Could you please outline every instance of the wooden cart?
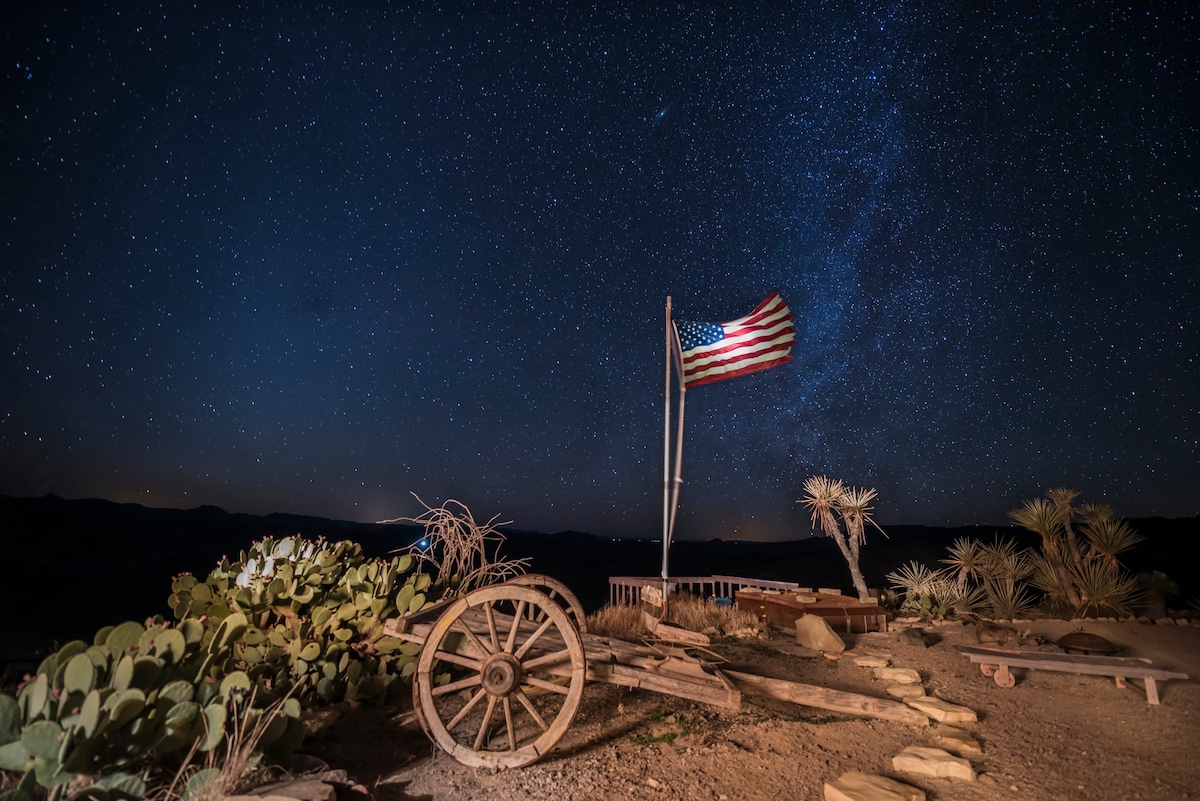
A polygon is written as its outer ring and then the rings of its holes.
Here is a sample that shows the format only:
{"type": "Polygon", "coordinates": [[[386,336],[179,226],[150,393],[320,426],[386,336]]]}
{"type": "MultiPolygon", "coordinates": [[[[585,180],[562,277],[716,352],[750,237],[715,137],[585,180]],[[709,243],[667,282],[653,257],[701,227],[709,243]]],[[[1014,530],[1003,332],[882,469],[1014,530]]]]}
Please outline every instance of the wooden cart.
{"type": "Polygon", "coordinates": [[[646,689],[725,708],[739,708],[743,693],[760,695],[842,713],[894,720],[916,725],[929,725],[926,715],[895,701],[720,669],[692,655],[683,643],[657,642],[653,645],[640,645],[586,633],[584,612],[575,596],[557,580],[544,576],[529,575],[467,593],[385,623],[387,634],[421,645],[413,678],[414,707],[424,731],[443,750],[462,763],[478,767],[508,768],[529,765],[552,749],[570,725],[578,709],[586,680],[646,689]]]}

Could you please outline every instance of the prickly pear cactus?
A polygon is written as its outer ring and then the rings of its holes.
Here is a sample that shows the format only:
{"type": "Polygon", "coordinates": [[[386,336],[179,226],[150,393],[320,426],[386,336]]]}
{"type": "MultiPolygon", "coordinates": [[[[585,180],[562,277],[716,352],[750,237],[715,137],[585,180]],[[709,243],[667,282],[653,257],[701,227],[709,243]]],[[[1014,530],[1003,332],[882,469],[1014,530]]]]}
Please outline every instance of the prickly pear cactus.
{"type": "Polygon", "coordinates": [[[99,630],[92,642],[72,641],[44,659],[14,697],[0,695],[0,769],[24,773],[13,800],[32,799],[35,784],[49,791],[52,801],[59,799],[75,775],[106,775],[90,791],[93,798],[141,798],[145,783],[130,771],[187,751],[195,744],[200,751],[210,751],[223,743],[227,720],[243,726],[271,714],[260,749],[293,749],[303,736],[299,703],[291,698],[266,712],[260,707],[283,695],[266,693],[251,700],[252,679],[244,673],[221,671],[248,625],[245,615],[231,611],[210,633],[201,622],[189,619],[174,625],[157,618],[142,623],[131,621],[99,630]]]}
{"type": "Polygon", "coordinates": [[[401,680],[412,675],[417,647],[383,634],[383,621],[398,614],[423,607],[442,591],[427,574],[413,572],[414,559],[407,554],[389,560],[364,558],[360,545],[349,541],[306,540],[298,536],[258,541],[236,561],[223,559],[203,582],[188,573],[174,579],[170,604],[178,621],[201,621],[206,641],[215,636],[221,621],[231,614],[244,614],[248,622],[221,669],[242,671],[260,686],[287,689],[302,701],[320,700],[382,701],[403,692],[401,680]]]}

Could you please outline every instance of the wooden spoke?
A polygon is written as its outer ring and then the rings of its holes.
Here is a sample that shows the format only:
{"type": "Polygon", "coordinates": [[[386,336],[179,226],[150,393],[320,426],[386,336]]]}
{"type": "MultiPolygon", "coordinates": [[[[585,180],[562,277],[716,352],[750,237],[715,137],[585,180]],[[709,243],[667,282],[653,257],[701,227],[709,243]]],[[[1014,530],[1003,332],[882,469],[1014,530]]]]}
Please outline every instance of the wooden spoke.
{"type": "Polygon", "coordinates": [[[494,609],[492,603],[488,603],[484,605],[488,628],[492,649],[492,654],[499,650],[499,640],[495,618],[494,609]]]}
{"type": "Polygon", "coordinates": [[[513,723],[513,717],[510,697],[502,697],[503,709],[504,713],[509,746],[509,750],[515,751],[517,747],[513,723]]]}
{"type": "Polygon", "coordinates": [[[432,689],[432,695],[436,697],[448,694],[481,684],[481,675],[477,672],[464,678],[432,689]]]}
{"type": "Polygon", "coordinates": [[[441,650],[436,653],[435,658],[439,661],[453,664],[473,670],[479,670],[482,666],[482,662],[476,659],[460,655],[456,653],[448,651],[441,650]]]}
{"type": "Polygon", "coordinates": [[[546,631],[552,625],[552,621],[547,617],[545,621],[530,636],[514,654],[518,660],[522,659],[533,645],[546,631]]]}
{"type": "MultiPolygon", "coordinates": [[[[549,576],[537,574],[526,574],[512,578],[506,583],[533,587],[541,591],[545,595],[556,605],[566,611],[580,633],[586,632],[586,616],[579,600],[562,582],[549,576]]],[[[539,611],[535,622],[539,622],[543,619],[544,611],[539,611]]]]}
{"type": "Polygon", "coordinates": [[[425,635],[413,680],[414,703],[421,726],[436,744],[460,762],[475,767],[504,768],[526,766],[552,750],[571,723],[580,704],[586,673],[583,643],[570,614],[537,585],[502,584],[476,590],[448,603],[425,635]],[[449,669],[450,681],[441,685],[441,675],[449,669]]]}
{"type": "Polygon", "coordinates": [[[447,728],[452,729],[460,723],[475,707],[482,698],[486,696],[486,691],[481,688],[471,699],[456,716],[447,723],[447,728]]]}
{"type": "Polygon", "coordinates": [[[496,696],[489,695],[487,707],[483,720],[479,728],[473,747],[475,751],[480,751],[485,740],[488,729],[495,711],[496,701],[496,696]]]}
{"type": "Polygon", "coordinates": [[[518,688],[516,695],[518,700],[538,725],[541,730],[545,731],[549,728],[544,719],[527,696],[523,688],[518,688]]]}
{"type": "Polygon", "coordinates": [[[465,634],[469,641],[484,655],[494,653],[494,651],[486,646],[473,631],[460,621],[455,620],[458,630],[465,634]]]}
{"type": "Polygon", "coordinates": [[[526,600],[519,600],[516,612],[513,617],[511,627],[503,650],[507,653],[513,653],[516,638],[526,606],[526,600]]]}
{"type": "Polygon", "coordinates": [[[569,649],[564,649],[554,652],[545,654],[526,661],[522,663],[522,668],[527,671],[533,670],[548,665],[555,665],[570,659],[570,653],[569,649]]]}
{"type": "Polygon", "coordinates": [[[525,676],[524,683],[550,692],[565,695],[569,693],[570,688],[559,684],[532,676],[525,676]]]}

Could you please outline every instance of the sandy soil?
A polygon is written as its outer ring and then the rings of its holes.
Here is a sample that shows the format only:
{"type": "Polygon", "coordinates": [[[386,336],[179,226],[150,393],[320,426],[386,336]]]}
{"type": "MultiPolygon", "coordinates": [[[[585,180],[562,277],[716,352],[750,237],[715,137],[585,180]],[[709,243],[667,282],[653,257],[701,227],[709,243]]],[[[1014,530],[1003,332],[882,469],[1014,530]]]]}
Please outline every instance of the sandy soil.
{"type": "MultiPolygon", "coordinates": [[[[928,694],[976,710],[979,722],[969,725],[983,752],[968,755],[979,776],[975,782],[907,775],[893,770],[891,758],[908,745],[940,746],[935,722],[925,729],[887,721],[852,718],[778,702],[747,698],[739,712],[724,711],[655,693],[600,684],[588,684],[578,716],[553,753],[525,769],[494,772],[465,767],[432,747],[408,713],[368,708],[348,713],[315,740],[310,751],[333,768],[342,768],[385,801],[491,800],[680,799],[759,801],[823,798],[823,784],[852,769],[885,775],[925,789],[930,799],[1200,799],[1200,627],[1088,621],[1084,628],[1125,647],[1123,655],[1150,658],[1157,667],[1189,673],[1190,680],[1159,682],[1162,705],[1152,706],[1132,680],[1121,690],[1108,678],[1016,669],[1017,686],[1003,690],[951,646],[977,643],[974,625],[929,628],[940,640],[926,649],[895,633],[847,636],[850,651],[835,660],[800,656],[783,632],[768,640],[720,644],[734,669],[885,697],[887,685],[853,662],[853,654],[887,652],[895,666],[918,669],[928,694]],[[677,734],[672,742],[645,742],[668,731],[677,734]]],[[[1040,621],[1013,626],[1052,640],[1080,626],[1069,621],[1040,621]]]]}

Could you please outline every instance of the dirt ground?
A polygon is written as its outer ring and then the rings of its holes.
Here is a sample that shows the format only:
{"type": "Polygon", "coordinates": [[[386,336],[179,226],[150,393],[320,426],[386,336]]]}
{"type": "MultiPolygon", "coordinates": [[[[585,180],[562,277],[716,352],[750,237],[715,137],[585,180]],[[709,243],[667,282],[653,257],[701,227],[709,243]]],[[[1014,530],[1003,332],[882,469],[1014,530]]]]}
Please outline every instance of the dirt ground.
{"type": "MultiPolygon", "coordinates": [[[[590,683],[573,724],[551,754],[531,767],[500,772],[466,767],[432,747],[408,712],[364,708],[346,714],[315,740],[310,752],[333,768],[342,768],[383,801],[510,801],[583,801],[593,799],[697,799],[701,801],[778,801],[823,798],[823,784],[853,770],[891,776],[923,789],[930,799],[1102,799],[1200,799],[1200,627],[1088,621],[1083,628],[1126,648],[1122,655],[1149,658],[1158,667],[1188,673],[1191,679],[1159,682],[1161,705],[1150,705],[1133,680],[1122,690],[1109,678],[1016,669],[1017,686],[1003,690],[952,646],[978,643],[974,624],[927,628],[939,641],[926,648],[896,633],[845,636],[849,650],[838,659],[797,655],[792,638],[778,631],[772,639],[719,643],[733,669],[887,698],[887,682],[874,679],[871,669],[853,664],[854,655],[887,653],[894,666],[916,668],[929,695],[976,710],[979,722],[966,725],[981,745],[980,754],[966,754],[979,775],[975,781],[909,775],[893,770],[892,757],[909,745],[940,746],[937,722],[923,728],[888,721],[853,718],[806,707],[746,697],[739,712],[725,711],[651,692],[590,683]]],[[[1080,626],[1079,622],[1046,620],[1011,626],[1052,641],[1080,626]]]]}

